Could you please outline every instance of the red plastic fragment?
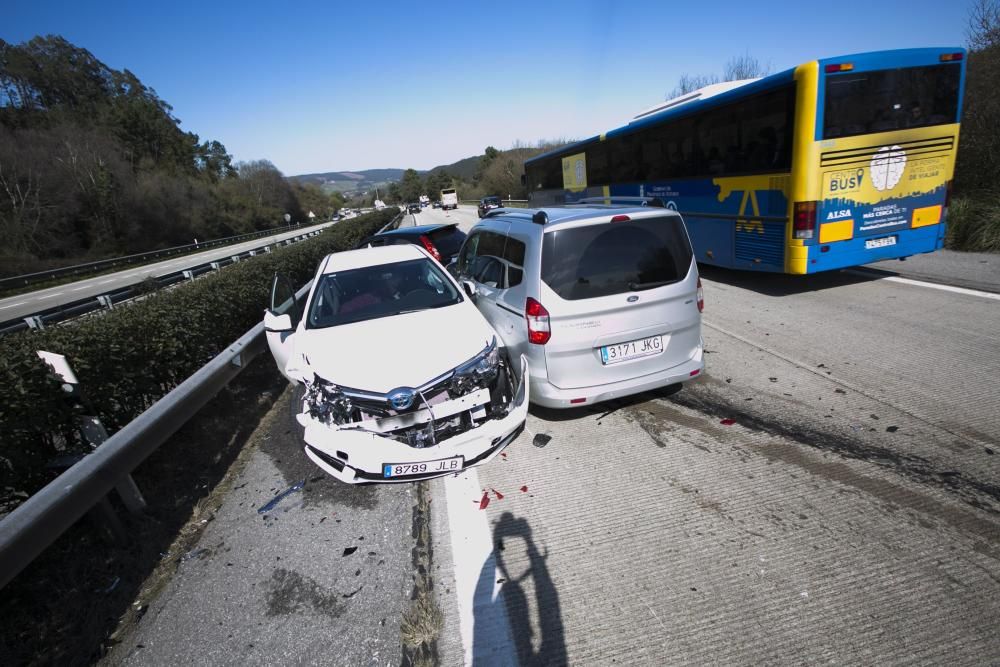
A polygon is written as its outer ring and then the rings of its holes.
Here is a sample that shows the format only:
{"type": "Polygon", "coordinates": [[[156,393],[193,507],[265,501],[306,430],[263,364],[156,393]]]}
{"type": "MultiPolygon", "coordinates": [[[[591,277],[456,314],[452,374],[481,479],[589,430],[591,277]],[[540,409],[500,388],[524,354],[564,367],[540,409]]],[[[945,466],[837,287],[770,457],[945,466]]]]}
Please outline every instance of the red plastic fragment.
{"type": "Polygon", "coordinates": [[[493,489],[490,490],[495,494],[497,500],[501,500],[504,498],[503,494],[493,489]]]}
{"type": "Polygon", "coordinates": [[[524,486],[520,487],[520,491],[524,493],[528,492],[528,488],[525,484],[524,486]]]}
{"type": "Polygon", "coordinates": [[[482,497],[479,502],[479,509],[482,510],[486,509],[490,501],[488,494],[485,490],[482,497]]]}
{"type": "Polygon", "coordinates": [[[501,456],[503,459],[507,459],[507,453],[505,452],[501,452],[501,456]]]}
{"type": "Polygon", "coordinates": [[[720,419],[720,423],[727,426],[732,425],[736,423],[734,419],[729,418],[725,418],[721,420],[720,419]]]}

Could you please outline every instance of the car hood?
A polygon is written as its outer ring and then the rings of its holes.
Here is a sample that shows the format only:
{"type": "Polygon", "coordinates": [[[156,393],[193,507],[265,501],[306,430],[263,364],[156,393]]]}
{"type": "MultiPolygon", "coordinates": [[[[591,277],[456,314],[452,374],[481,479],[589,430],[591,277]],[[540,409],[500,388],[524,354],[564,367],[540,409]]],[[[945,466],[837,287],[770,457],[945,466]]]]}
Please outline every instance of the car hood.
{"type": "Polygon", "coordinates": [[[416,387],[447,372],[478,354],[493,340],[495,333],[476,308],[466,301],[451,306],[322,329],[307,329],[296,332],[293,352],[289,360],[288,372],[304,379],[311,379],[314,372],[326,380],[345,387],[381,393],[400,387],[416,387]]]}

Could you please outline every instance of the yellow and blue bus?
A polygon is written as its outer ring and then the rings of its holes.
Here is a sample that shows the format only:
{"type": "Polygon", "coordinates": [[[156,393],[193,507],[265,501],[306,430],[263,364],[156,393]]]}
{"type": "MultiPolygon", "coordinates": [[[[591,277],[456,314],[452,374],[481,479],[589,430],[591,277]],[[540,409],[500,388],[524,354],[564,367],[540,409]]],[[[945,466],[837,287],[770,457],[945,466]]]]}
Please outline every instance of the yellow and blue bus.
{"type": "Polygon", "coordinates": [[[958,48],[924,48],[865,53],[814,61],[762,79],[711,86],[670,101],[636,117],[628,125],[535,157],[524,164],[530,207],[570,204],[587,198],[654,197],[683,214],[699,262],[740,269],[805,274],[934,251],[942,247],[959,131],[965,70],[965,51],[958,48]]]}

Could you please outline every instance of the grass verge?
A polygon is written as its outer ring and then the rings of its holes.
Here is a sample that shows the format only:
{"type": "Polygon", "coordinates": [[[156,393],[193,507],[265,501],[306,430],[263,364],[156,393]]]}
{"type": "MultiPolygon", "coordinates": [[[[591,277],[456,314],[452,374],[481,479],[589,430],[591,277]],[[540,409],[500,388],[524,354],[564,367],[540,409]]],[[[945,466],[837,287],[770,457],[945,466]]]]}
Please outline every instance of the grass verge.
{"type": "Polygon", "coordinates": [[[400,630],[403,644],[403,666],[426,667],[439,664],[437,644],[443,625],[443,616],[435,600],[431,572],[433,557],[430,529],[430,507],[428,482],[419,482],[417,489],[417,502],[413,510],[413,536],[415,540],[412,557],[415,574],[410,606],[403,614],[400,630]]]}

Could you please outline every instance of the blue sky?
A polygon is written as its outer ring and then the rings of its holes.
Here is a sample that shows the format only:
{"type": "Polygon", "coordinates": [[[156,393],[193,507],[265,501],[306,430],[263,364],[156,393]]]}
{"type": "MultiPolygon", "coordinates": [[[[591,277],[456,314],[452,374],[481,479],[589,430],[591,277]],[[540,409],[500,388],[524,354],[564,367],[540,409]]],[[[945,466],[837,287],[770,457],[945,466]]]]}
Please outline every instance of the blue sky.
{"type": "Polygon", "coordinates": [[[488,144],[500,148],[552,138],[584,138],[621,125],[639,111],[661,101],[683,73],[720,73],[728,59],[746,52],[779,71],[813,59],[879,49],[963,45],[970,1],[886,0],[879,2],[645,2],[431,2],[416,3],[268,2],[63,2],[15,0],[4,9],[0,37],[15,44],[40,34],[57,34],[88,50],[112,68],[131,70],[172,106],[184,129],[224,143],[237,160],[269,159],[288,175],[322,171],[392,167],[426,169],[480,153],[488,144]]]}

